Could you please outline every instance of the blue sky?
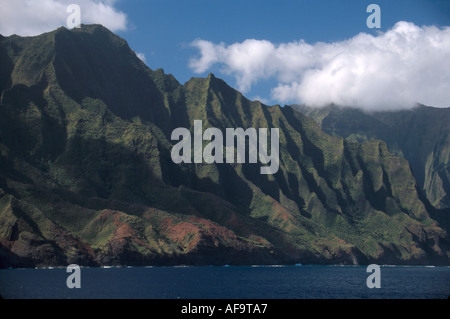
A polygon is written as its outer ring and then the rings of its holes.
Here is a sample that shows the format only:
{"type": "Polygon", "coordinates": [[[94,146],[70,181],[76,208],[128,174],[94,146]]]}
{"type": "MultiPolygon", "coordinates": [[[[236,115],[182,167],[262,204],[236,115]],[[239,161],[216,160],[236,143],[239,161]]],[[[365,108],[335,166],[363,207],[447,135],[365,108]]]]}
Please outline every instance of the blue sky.
{"type": "MultiPolygon", "coordinates": [[[[279,43],[303,39],[308,43],[340,41],[352,37],[360,32],[375,33],[379,30],[384,31],[390,28],[398,21],[408,21],[420,25],[428,25],[432,24],[440,26],[450,25],[450,1],[400,0],[378,1],[374,0],[212,0],[123,0],[117,2],[116,7],[127,14],[130,29],[117,33],[126,39],[134,50],[145,54],[147,64],[153,69],[162,67],[167,73],[172,73],[182,84],[192,76],[206,76],[208,71],[197,75],[188,67],[189,59],[199,52],[188,45],[193,41],[199,39],[230,44],[252,38],[279,43]],[[372,3],[380,4],[381,12],[381,29],[369,29],[366,25],[366,20],[369,15],[366,11],[367,6],[372,3]]],[[[271,83],[260,85],[246,94],[264,96],[264,91],[271,83]]],[[[231,84],[235,82],[233,77],[221,73],[219,68],[213,68],[211,71],[231,84]]]]}
{"type": "Polygon", "coordinates": [[[145,62],[152,69],[162,68],[183,83],[193,76],[206,76],[210,71],[252,99],[259,99],[268,104],[301,103],[317,106],[329,103],[384,109],[412,107],[416,102],[437,106],[450,106],[450,25],[450,0],[48,0],[44,2],[23,0],[0,0],[0,34],[36,35],[66,25],[68,4],[75,3],[81,7],[81,23],[100,23],[127,40],[132,49],[145,56],[145,62]],[[381,29],[367,28],[367,6],[373,3],[381,7],[381,29]]]}

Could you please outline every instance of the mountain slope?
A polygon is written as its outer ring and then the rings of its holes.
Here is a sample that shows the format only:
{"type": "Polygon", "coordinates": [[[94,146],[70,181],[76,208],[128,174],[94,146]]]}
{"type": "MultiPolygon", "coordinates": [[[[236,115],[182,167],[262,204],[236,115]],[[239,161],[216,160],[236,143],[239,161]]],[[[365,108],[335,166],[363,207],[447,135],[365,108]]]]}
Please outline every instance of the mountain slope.
{"type": "Polygon", "coordinates": [[[375,139],[381,139],[387,143],[390,151],[407,159],[411,166],[413,173],[431,204],[437,208],[450,208],[450,200],[450,108],[434,108],[421,105],[411,110],[390,111],[367,113],[357,109],[349,108],[341,108],[334,106],[330,106],[320,109],[309,108],[302,106],[292,106],[297,110],[316,120],[324,131],[330,134],[341,136],[349,140],[358,141],[363,141],[375,139]]]}
{"type": "Polygon", "coordinates": [[[70,263],[93,265],[206,264],[303,263],[356,263],[449,264],[448,235],[446,225],[430,217],[431,212],[421,198],[407,161],[390,153],[383,142],[354,143],[325,133],[312,120],[289,107],[269,106],[249,100],[212,74],[205,78],[193,78],[182,85],[161,70],[154,71],[145,66],[123,40],[101,26],[90,25],[69,31],[63,28],[36,37],[24,38],[13,36],[0,39],[0,54],[3,62],[0,71],[0,265],[5,266],[64,265],[70,263]],[[224,132],[226,128],[280,128],[280,168],[275,175],[260,175],[260,164],[217,163],[175,164],[170,157],[172,146],[171,131],[180,126],[193,130],[194,120],[202,120],[204,129],[214,126],[224,132]]]}

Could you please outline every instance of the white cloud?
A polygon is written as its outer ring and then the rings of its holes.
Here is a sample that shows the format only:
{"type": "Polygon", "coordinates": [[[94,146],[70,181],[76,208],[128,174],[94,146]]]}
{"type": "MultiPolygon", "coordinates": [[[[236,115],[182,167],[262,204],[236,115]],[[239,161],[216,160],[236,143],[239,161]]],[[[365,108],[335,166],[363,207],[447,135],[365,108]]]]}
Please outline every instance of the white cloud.
{"type": "Polygon", "coordinates": [[[66,12],[67,6],[72,3],[79,4],[81,11],[81,24],[101,24],[113,31],[125,30],[127,27],[127,18],[125,14],[114,7],[116,0],[43,0],[39,1],[35,0],[0,0],[0,34],[7,36],[13,34],[28,36],[36,35],[53,30],[61,26],[66,26],[66,21],[70,14],[66,12]]]}
{"type": "Polygon", "coordinates": [[[143,62],[145,63],[146,62],[146,58],[144,53],[136,52],[135,52],[137,57],[143,62]]]}
{"type": "Polygon", "coordinates": [[[263,98],[259,96],[254,96],[250,99],[253,101],[258,101],[264,104],[268,105],[270,102],[270,100],[266,98],[263,98]]]}
{"type": "Polygon", "coordinates": [[[340,105],[361,107],[367,109],[387,109],[411,107],[419,103],[442,107],[450,105],[450,26],[442,29],[432,26],[418,27],[412,23],[398,22],[393,28],[376,36],[362,33],[342,42],[308,44],[302,40],[288,43],[274,44],[268,41],[251,39],[229,45],[222,43],[216,44],[203,40],[196,40],[191,44],[199,50],[200,56],[190,60],[190,67],[197,73],[204,72],[216,64],[222,65],[222,71],[235,77],[238,88],[244,92],[249,91],[254,84],[263,79],[275,80],[275,85],[271,92],[271,98],[282,103],[302,103],[312,106],[321,106],[331,103],[340,105]]]}

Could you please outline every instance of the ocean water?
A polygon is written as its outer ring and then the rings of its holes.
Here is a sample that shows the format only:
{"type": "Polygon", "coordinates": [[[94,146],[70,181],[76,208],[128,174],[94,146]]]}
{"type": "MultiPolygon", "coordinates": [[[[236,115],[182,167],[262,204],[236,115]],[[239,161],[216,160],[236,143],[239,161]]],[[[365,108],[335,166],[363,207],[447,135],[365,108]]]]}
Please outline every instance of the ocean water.
{"type": "Polygon", "coordinates": [[[365,266],[235,266],[226,267],[206,266],[204,267],[146,267],[102,268],[81,268],[81,288],[67,288],[66,281],[69,275],[65,268],[49,269],[8,269],[0,270],[0,295],[4,298],[21,298],[104,299],[262,299],[409,299],[447,299],[450,295],[450,267],[381,266],[381,288],[367,288],[366,280],[370,274],[365,266]]]}

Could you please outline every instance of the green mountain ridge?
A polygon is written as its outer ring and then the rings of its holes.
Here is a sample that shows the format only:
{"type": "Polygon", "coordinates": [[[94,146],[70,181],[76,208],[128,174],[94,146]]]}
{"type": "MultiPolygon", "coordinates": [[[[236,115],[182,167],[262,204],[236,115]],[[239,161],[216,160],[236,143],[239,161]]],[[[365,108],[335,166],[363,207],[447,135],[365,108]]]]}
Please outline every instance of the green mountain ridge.
{"type": "Polygon", "coordinates": [[[377,140],[360,143],[327,134],[311,119],[289,107],[269,106],[248,99],[212,74],[205,78],[192,78],[183,85],[160,69],[153,71],[140,61],[124,40],[99,25],[84,25],[79,29],[67,30],[63,28],[38,36],[25,38],[14,36],[0,38],[0,223],[0,267],[24,267],[66,265],[72,263],[95,266],[103,265],[254,264],[308,263],[325,264],[450,264],[448,225],[438,217],[445,213],[429,205],[423,198],[407,161],[390,153],[385,142],[377,140]],[[169,138],[173,129],[183,127],[193,130],[193,120],[202,120],[204,129],[208,127],[280,128],[280,168],[275,175],[260,175],[259,164],[174,164],[170,155],[174,142],[169,138]]]}
{"type": "Polygon", "coordinates": [[[410,163],[413,173],[425,195],[432,205],[440,209],[450,208],[450,108],[435,108],[421,105],[409,110],[366,112],[353,108],[332,106],[317,109],[296,105],[294,109],[314,119],[324,131],[332,135],[337,135],[353,141],[361,142],[369,140],[378,139],[385,141],[392,153],[406,158],[410,163]]]}

